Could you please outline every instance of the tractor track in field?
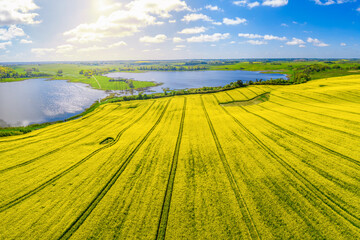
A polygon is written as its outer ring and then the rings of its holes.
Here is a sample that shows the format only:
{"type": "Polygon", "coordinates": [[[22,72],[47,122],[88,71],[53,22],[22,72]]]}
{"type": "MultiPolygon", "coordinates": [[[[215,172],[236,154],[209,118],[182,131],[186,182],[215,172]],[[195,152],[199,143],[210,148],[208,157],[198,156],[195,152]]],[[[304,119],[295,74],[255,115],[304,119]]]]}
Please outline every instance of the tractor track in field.
{"type": "MultiPolygon", "coordinates": [[[[304,98],[308,98],[308,99],[322,103],[328,104],[332,104],[331,103],[323,101],[313,98],[305,96],[295,93],[292,92],[291,94],[299,96],[304,98]]],[[[323,106],[319,108],[323,108],[335,111],[345,112],[357,115],[360,115],[360,113],[344,110],[332,109],[334,108],[326,107],[323,106]]],[[[309,105],[314,107],[315,106],[307,103],[302,103],[301,101],[301,104],[304,104],[309,105]]],[[[317,107],[316,104],[315,107],[317,107]]]]}
{"type": "Polygon", "coordinates": [[[149,107],[142,115],[129,125],[118,133],[114,141],[94,151],[84,158],[75,164],[58,174],[27,193],[12,200],[0,206],[0,213],[14,206],[28,198],[32,196],[43,189],[56,181],[65,175],[72,171],[92,157],[103,150],[108,148],[116,144],[119,140],[123,133],[136,123],[142,119],[149,111],[154,104],[155,102],[154,100],[153,102],[149,107]]]}
{"type": "Polygon", "coordinates": [[[114,174],[112,175],[110,179],[85,209],[81,213],[70,225],[61,235],[58,239],[69,239],[72,235],[83,223],[91,213],[106,194],[115,183],[127,166],[134,156],[152,133],[160,123],[171,101],[171,98],[167,103],[158,119],[151,129],[147,133],[141,141],[124,161],[114,174]]]}
{"type": "Polygon", "coordinates": [[[343,101],[352,103],[359,104],[359,101],[354,101],[356,102],[352,101],[348,100],[350,99],[342,98],[340,97],[327,94],[326,93],[314,92],[315,94],[319,94],[327,97],[328,98],[335,98],[343,101]]]}
{"type": "MultiPolygon", "coordinates": [[[[286,169],[297,179],[303,184],[304,184],[309,191],[316,197],[320,200],[333,211],[355,227],[360,229],[360,223],[359,219],[347,210],[337,203],[333,201],[330,197],[313,184],[288,163],[268,147],[257,137],[249,130],[237,119],[232,115],[223,107],[224,111],[247,133],[251,136],[255,143],[256,143],[262,148],[281,165],[286,169]]],[[[243,107],[240,107],[246,111],[243,107]]]]}
{"type": "Polygon", "coordinates": [[[185,96],[182,114],[180,123],[178,135],[176,144],[172,161],[170,173],[168,180],[167,186],[162,207],[161,214],[159,219],[158,228],[157,232],[156,239],[165,239],[167,225],[170,208],[173,189],[175,179],[178,160],[182,137],[185,118],[186,106],[186,98],[185,96]]]}
{"type": "Polygon", "coordinates": [[[284,128],[259,115],[252,112],[244,108],[242,108],[243,110],[260,118],[279,129],[291,135],[295,136],[308,143],[314,145],[331,154],[341,158],[344,159],[345,159],[359,166],[360,166],[360,162],[357,160],[338,152],[334,150],[328,148],[318,143],[308,139],[294,132],[284,128]]]}
{"type": "Polygon", "coordinates": [[[252,218],[243,196],[232,172],[229,164],[225,154],[222,148],[219,140],[210,118],[207,111],[201,94],[200,96],[201,102],[204,113],[206,118],[217,149],[220,158],[223,164],[224,169],[228,178],[230,184],[233,190],[234,194],[236,198],[242,215],[246,224],[249,234],[252,239],[261,239],[260,235],[252,218]]]}
{"type": "MultiPolygon", "coordinates": [[[[62,146],[44,154],[29,160],[19,164],[3,169],[0,169],[0,174],[10,171],[14,169],[28,165],[44,157],[48,156],[61,150],[69,146],[74,143],[79,141],[91,135],[95,132],[99,131],[104,128],[108,126],[106,125],[105,125],[100,128],[99,128],[95,131],[93,131],[89,133],[84,136],[70,142],[62,146]]],[[[76,131],[76,130],[77,129],[73,130],[76,131]]],[[[125,120],[124,118],[123,120],[125,120]]],[[[41,139],[40,141],[42,141],[41,139]]]]}
{"type": "Polygon", "coordinates": [[[235,100],[228,92],[228,91],[223,92],[230,98],[232,102],[235,102],[235,100]]]}
{"type": "MultiPolygon", "coordinates": [[[[301,111],[306,112],[317,115],[331,118],[340,120],[354,124],[359,124],[360,122],[346,119],[332,116],[320,113],[310,111],[299,108],[301,109],[292,106],[291,108],[301,111]]],[[[322,109],[328,109],[332,110],[336,112],[342,112],[342,110],[339,110],[327,108],[326,107],[313,105],[301,102],[297,102],[290,99],[284,98],[284,97],[272,94],[272,96],[277,97],[281,99],[299,104],[306,105],[311,106],[309,107],[314,107],[322,109]]],[[[272,101],[272,102],[281,106],[287,107],[289,108],[288,106],[272,101]]],[[[351,114],[357,114],[353,112],[343,111],[351,114]]]]}
{"type": "MultiPolygon", "coordinates": [[[[0,151],[0,153],[3,152],[9,151],[26,146],[28,146],[31,144],[32,144],[44,141],[50,139],[55,139],[52,137],[47,137],[49,138],[45,138],[38,140],[36,140],[32,142],[26,143],[24,143],[24,145],[14,147],[14,148],[4,150],[0,151]]],[[[80,129],[88,127],[88,126],[84,125],[86,126],[81,126],[77,128],[73,129],[70,129],[71,131],[64,134],[58,135],[58,136],[62,137],[75,132],[76,131],[80,130],[80,129]]],[[[107,117],[107,115],[103,115],[103,116],[95,120],[92,124],[98,122],[107,117]]],[[[55,132],[59,127],[63,127],[59,125],[59,126],[50,130],[50,133],[55,132]],[[55,131],[52,131],[53,130],[55,131]]],[[[113,111],[117,110],[120,106],[119,106],[112,110],[113,111]]],[[[33,136],[30,137],[33,137],[38,136],[38,135],[42,133],[40,133],[33,136]]],[[[120,116],[127,114],[125,113],[120,116]]],[[[68,127],[71,128],[71,126],[68,127]]],[[[21,140],[20,138],[19,140],[21,140]]],[[[48,132],[47,133],[48,135],[48,132]]]]}
{"type": "Polygon", "coordinates": [[[312,122],[307,121],[296,117],[282,112],[267,108],[262,105],[258,105],[258,106],[271,112],[275,112],[286,116],[290,118],[295,119],[304,123],[310,124],[319,127],[329,130],[337,132],[343,134],[348,135],[355,138],[360,138],[360,136],[347,132],[337,129],[336,129],[319,124],[312,122]]]}
{"type": "Polygon", "coordinates": [[[256,95],[254,96],[258,96],[259,94],[255,92],[250,88],[247,89],[256,95]]]}
{"type": "MultiPolygon", "coordinates": [[[[244,96],[245,99],[243,100],[248,100],[248,97],[241,91],[239,90],[241,89],[236,89],[237,92],[243,96],[244,96]]],[[[244,87],[243,89],[245,89],[244,87]]]]}

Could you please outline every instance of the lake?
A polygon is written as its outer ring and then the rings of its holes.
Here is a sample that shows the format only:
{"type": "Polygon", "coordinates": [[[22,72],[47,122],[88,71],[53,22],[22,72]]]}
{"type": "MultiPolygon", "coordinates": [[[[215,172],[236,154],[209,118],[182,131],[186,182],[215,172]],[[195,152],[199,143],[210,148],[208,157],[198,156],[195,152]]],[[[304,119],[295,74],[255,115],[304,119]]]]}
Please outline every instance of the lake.
{"type": "MultiPolygon", "coordinates": [[[[0,127],[13,126],[25,126],[29,124],[63,120],[82,112],[96,101],[107,96],[107,92],[100,90],[92,89],[88,85],[80,83],[73,83],[62,80],[55,80],[49,81],[45,79],[30,79],[25,81],[0,83],[0,127]]],[[[282,78],[287,78],[282,74],[264,74],[259,72],[241,71],[184,71],[180,72],[155,72],[133,73],[120,72],[107,74],[106,76],[115,77],[132,78],[136,80],[157,82],[163,84],[159,86],[153,87],[147,90],[153,92],[163,92],[163,88],[175,89],[198,88],[206,86],[210,87],[223,86],[231,82],[239,80],[247,81],[259,79],[282,78]]]]}
{"type": "Polygon", "coordinates": [[[265,74],[260,72],[235,70],[236,71],[182,71],[172,72],[152,71],[140,73],[117,72],[111,73],[104,75],[113,78],[117,78],[119,77],[144,81],[152,81],[164,84],[149,89],[153,92],[163,92],[162,88],[168,88],[173,90],[180,89],[192,88],[211,87],[224,86],[230,82],[234,82],[238,80],[242,80],[245,82],[252,80],[260,79],[267,80],[273,78],[273,79],[280,78],[287,79],[286,75],[282,74],[265,74]]]}
{"type": "Polygon", "coordinates": [[[25,126],[34,123],[39,123],[62,120],[78,114],[82,112],[96,101],[108,95],[103,91],[90,88],[88,85],[80,83],[73,83],[62,80],[56,80],[48,81],[45,79],[30,79],[25,81],[0,83],[0,127],[13,126],[25,126]]]}

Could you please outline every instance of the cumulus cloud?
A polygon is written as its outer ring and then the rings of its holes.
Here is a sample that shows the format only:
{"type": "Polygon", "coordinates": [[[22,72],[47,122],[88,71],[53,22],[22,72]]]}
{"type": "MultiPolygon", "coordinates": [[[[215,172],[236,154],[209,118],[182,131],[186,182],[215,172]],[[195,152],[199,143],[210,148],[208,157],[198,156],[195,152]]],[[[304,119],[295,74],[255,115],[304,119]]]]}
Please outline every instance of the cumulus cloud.
{"type": "Polygon", "coordinates": [[[288,39],[285,37],[281,37],[270,35],[264,35],[264,39],[267,40],[274,40],[285,41],[288,39]]]}
{"type": "Polygon", "coordinates": [[[273,40],[286,41],[287,39],[286,37],[282,37],[271,35],[263,35],[255,34],[243,33],[239,33],[238,36],[241,37],[252,39],[256,39],[273,40]]]}
{"type": "Polygon", "coordinates": [[[210,22],[214,21],[208,16],[200,13],[190,13],[192,14],[188,14],[183,17],[182,21],[188,22],[201,20],[210,22]]]}
{"type": "Polygon", "coordinates": [[[53,48],[33,48],[32,47],[31,52],[36,54],[37,55],[44,55],[55,51],[57,49],[53,48]]]}
{"type": "Polygon", "coordinates": [[[190,37],[192,38],[187,38],[187,42],[217,42],[217,41],[229,38],[230,34],[228,33],[220,34],[222,33],[215,33],[211,35],[204,35],[202,34],[198,36],[190,37]]]}
{"type": "Polygon", "coordinates": [[[4,28],[0,28],[0,40],[5,41],[10,40],[14,38],[19,37],[26,36],[26,35],[23,30],[15,25],[11,25],[8,29],[4,28]]]}
{"type": "Polygon", "coordinates": [[[253,8],[261,5],[260,4],[258,1],[252,2],[251,2],[248,0],[241,0],[239,1],[233,1],[233,5],[234,3],[235,5],[244,7],[253,8]]]}
{"type": "Polygon", "coordinates": [[[233,25],[244,24],[248,21],[244,18],[235,17],[237,18],[234,19],[224,18],[223,21],[224,24],[227,25],[233,25]]]}
{"type": "Polygon", "coordinates": [[[142,37],[138,40],[141,42],[148,43],[161,43],[167,40],[167,36],[163,34],[159,34],[153,37],[149,36],[147,36],[142,37]]]}
{"type": "Polygon", "coordinates": [[[117,47],[122,46],[126,46],[127,44],[127,43],[123,41],[119,41],[119,42],[114,43],[110,45],[109,44],[109,48],[117,47]]]}
{"type": "Polygon", "coordinates": [[[258,40],[250,40],[246,41],[250,44],[255,45],[264,45],[268,43],[266,41],[258,40]]]}
{"type": "Polygon", "coordinates": [[[20,42],[22,44],[29,44],[34,43],[30,40],[24,39],[21,39],[20,42]]]}
{"type": "Polygon", "coordinates": [[[0,25],[26,24],[35,24],[40,23],[40,21],[35,19],[38,15],[39,14],[32,12],[35,10],[39,8],[34,2],[33,0],[1,0],[0,3],[0,25]]]}
{"type": "Polygon", "coordinates": [[[326,47],[330,45],[328,44],[327,44],[323,42],[322,42],[319,40],[315,38],[315,39],[309,37],[307,40],[308,43],[312,43],[314,47],[315,46],[320,47],[326,47]]]}
{"type": "Polygon", "coordinates": [[[263,36],[261,35],[255,34],[243,33],[239,33],[238,36],[241,37],[253,39],[258,38],[263,38],[263,36]]]}
{"type": "Polygon", "coordinates": [[[138,32],[143,28],[150,25],[160,25],[164,23],[163,21],[159,21],[158,18],[169,18],[171,17],[170,13],[174,11],[176,12],[181,11],[190,10],[185,1],[179,0],[160,0],[156,1],[150,0],[134,0],[129,3],[119,10],[114,11],[108,15],[99,17],[97,21],[93,23],[86,23],[78,25],[77,27],[64,33],[64,35],[69,37],[68,42],[75,42],[84,43],[89,42],[100,41],[105,38],[131,36],[138,32]]]}
{"type": "Polygon", "coordinates": [[[96,45],[94,46],[83,48],[78,49],[78,52],[92,52],[102,50],[106,50],[107,48],[108,47],[98,46],[96,45]]]}
{"type": "Polygon", "coordinates": [[[183,50],[186,46],[184,45],[176,45],[175,48],[172,49],[175,51],[183,50]]]}
{"type": "Polygon", "coordinates": [[[218,25],[218,26],[222,25],[222,22],[212,22],[213,25],[218,25]]]}
{"type": "Polygon", "coordinates": [[[302,40],[297,38],[292,38],[292,40],[287,42],[286,44],[289,45],[303,45],[306,43],[302,40]]]}
{"type": "Polygon", "coordinates": [[[278,7],[284,6],[288,4],[288,0],[263,0],[261,4],[259,1],[240,0],[237,1],[233,1],[233,5],[234,4],[238,6],[246,7],[251,8],[257,7],[261,5],[263,6],[278,7]]]}
{"type": "Polygon", "coordinates": [[[56,53],[60,53],[60,54],[69,52],[74,50],[74,46],[70,44],[64,44],[66,45],[61,45],[57,47],[56,52],[56,53]]]}
{"type": "Polygon", "coordinates": [[[206,9],[213,11],[222,11],[222,9],[215,5],[216,6],[210,5],[206,5],[205,8],[206,9]]]}
{"type": "Polygon", "coordinates": [[[342,43],[339,45],[344,47],[348,45],[345,43],[342,43]]]}
{"type": "Polygon", "coordinates": [[[263,1],[262,5],[265,6],[275,7],[279,7],[284,6],[288,4],[288,0],[266,0],[264,1],[263,1]]]}
{"type": "Polygon", "coordinates": [[[184,39],[178,37],[174,37],[173,40],[174,43],[177,43],[185,41],[184,39]]]}
{"type": "Polygon", "coordinates": [[[314,0],[314,2],[318,5],[323,5],[325,6],[335,4],[341,4],[351,2],[356,2],[356,0],[314,0]]]}
{"type": "Polygon", "coordinates": [[[7,48],[7,46],[11,46],[12,44],[12,42],[10,41],[6,41],[8,42],[0,42],[0,50],[3,50],[7,48]]]}
{"type": "Polygon", "coordinates": [[[179,31],[178,33],[183,34],[196,34],[205,32],[208,29],[206,28],[202,26],[202,27],[187,28],[182,30],[183,31],[179,31]]]}

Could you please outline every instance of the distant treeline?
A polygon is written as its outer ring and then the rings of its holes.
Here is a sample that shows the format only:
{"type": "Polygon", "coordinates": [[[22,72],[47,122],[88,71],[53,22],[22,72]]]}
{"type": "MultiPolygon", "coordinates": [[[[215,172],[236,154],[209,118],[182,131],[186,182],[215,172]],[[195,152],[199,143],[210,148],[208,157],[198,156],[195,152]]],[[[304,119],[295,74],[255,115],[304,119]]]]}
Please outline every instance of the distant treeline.
{"type": "Polygon", "coordinates": [[[147,71],[194,71],[205,70],[208,68],[204,66],[198,66],[198,65],[196,66],[159,66],[141,66],[137,68],[138,70],[147,71]]]}
{"type": "Polygon", "coordinates": [[[26,69],[26,71],[25,73],[21,73],[17,72],[13,69],[9,67],[0,67],[0,79],[9,78],[23,78],[42,77],[47,77],[52,75],[44,73],[39,72],[39,70],[38,68],[34,68],[26,69]]]}
{"type": "MultiPolygon", "coordinates": [[[[315,73],[323,72],[331,70],[360,70],[360,65],[348,66],[341,66],[336,64],[332,66],[325,65],[319,64],[313,64],[311,65],[307,65],[299,66],[295,68],[293,68],[294,72],[294,73],[290,81],[291,84],[295,84],[304,83],[310,80],[311,80],[311,75],[315,73]]],[[[289,65],[290,69],[293,66],[289,65]]]]}

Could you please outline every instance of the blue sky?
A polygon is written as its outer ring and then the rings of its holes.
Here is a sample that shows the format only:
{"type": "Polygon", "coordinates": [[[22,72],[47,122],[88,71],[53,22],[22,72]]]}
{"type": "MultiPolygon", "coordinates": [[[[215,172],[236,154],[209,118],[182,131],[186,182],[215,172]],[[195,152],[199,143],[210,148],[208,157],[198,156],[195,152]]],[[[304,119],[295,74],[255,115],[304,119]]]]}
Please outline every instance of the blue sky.
{"type": "Polygon", "coordinates": [[[214,1],[194,0],[65,0],[58,1],[39,0],[0,0],[0,61],[53,61],[155,59],[226,58],[355,58],[360,57],[360,1],[352,0],[223,0],[214,1]]]}

